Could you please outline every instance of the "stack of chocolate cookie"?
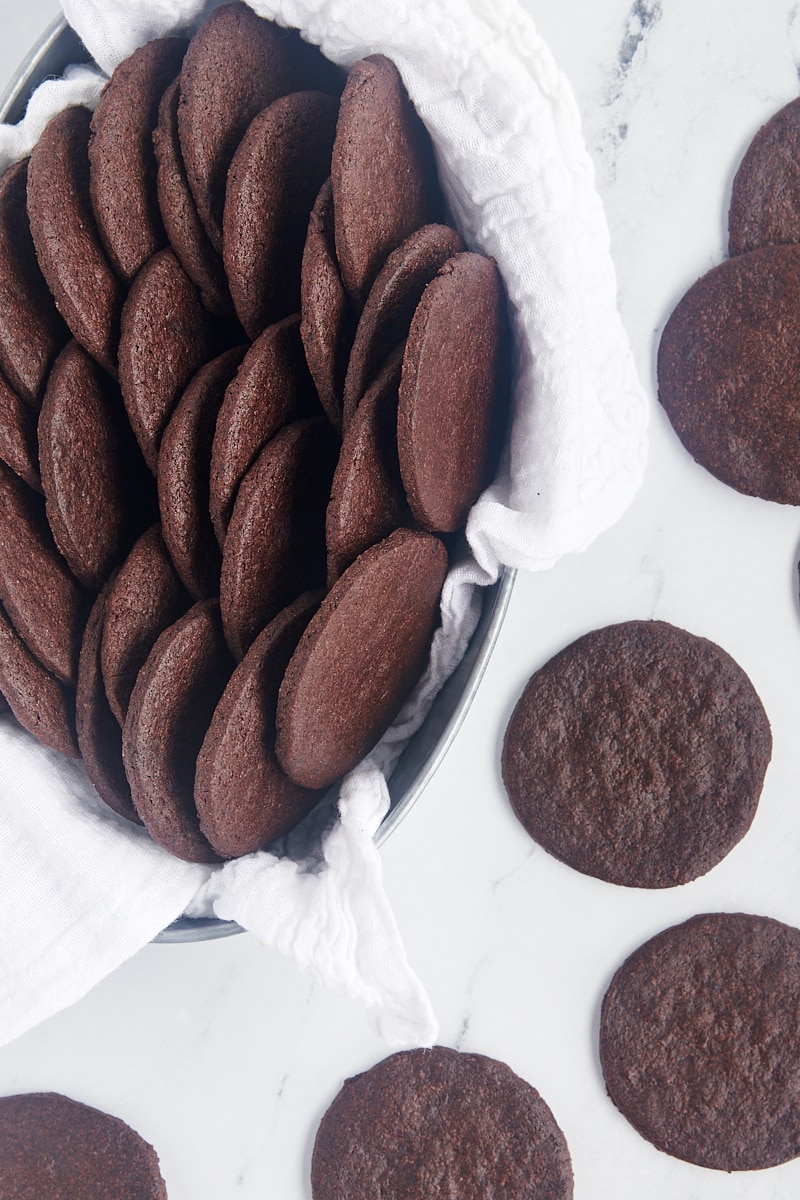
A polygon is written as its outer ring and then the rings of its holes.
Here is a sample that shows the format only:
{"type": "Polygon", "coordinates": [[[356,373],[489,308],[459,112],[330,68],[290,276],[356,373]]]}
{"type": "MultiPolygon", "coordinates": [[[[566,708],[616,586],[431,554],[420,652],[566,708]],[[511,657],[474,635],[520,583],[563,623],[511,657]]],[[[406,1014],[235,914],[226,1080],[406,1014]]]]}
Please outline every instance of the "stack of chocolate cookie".
{"type": "Polygon", "coordinates": [[[217,9],[189,42],[171,36],[141,47],[115,70],[94,113],[73,106],[52,119],[28,160],[7,170],[0,183],[0,688],[17,719],[45,745],[82,759],[102,799],[180,857],[206,863],[260,849],[298,823],[326,788],[368,753],[401,707],[427,663],[451,543],[490,473],[506,348],[503,292],[494,261],[469,250],[445,218],[429,138],[391,61],[377,55],[354,64],[346,78],[314,48],[236,2],[217,9]]]}

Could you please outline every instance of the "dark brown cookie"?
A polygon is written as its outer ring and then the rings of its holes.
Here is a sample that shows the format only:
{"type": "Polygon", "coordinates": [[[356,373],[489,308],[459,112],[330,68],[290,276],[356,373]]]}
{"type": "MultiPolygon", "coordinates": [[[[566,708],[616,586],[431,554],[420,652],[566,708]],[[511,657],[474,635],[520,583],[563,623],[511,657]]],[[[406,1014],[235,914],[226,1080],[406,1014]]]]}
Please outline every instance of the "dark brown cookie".
{"type": "Polygon", "coordinates": [[[193,798],[196,759],[212,716],[234,667],[224,639],[216,600],[201,601],[159,637],[138,676],[131,698],[123,731],[123,758],[136,810],[154,841],[185,861],[214,862],[217,856],[201,833],[193,798]]]}
{"type": "Polygon", "coordinates": [[[237,659],[241,659],[262,628],[303,591],[325,585],[324,521],[338,450],[337,437],[324,417],[292,422],[266,444],[240,485],[224,544],[220,589],[220,604],[227,642],[237,659]]]}
{"type": "Polygon", "coordinates": [[[119,379],[130,422],[148,466],[155,474],[161,436],[178,399],[194,374],[210,356],[211,334],[208,315],[202,304],[197,290],[183,270],[173,252],[168,249],[157,252],[140,271],[131,288],[123,309],[119,353],[119,379]]]}
{"type": "Polygon", "coordinates": [[[569,1200],[573,1194],[573,1175],[568,1147],[549,1107],[535,1089],[498,1059],[437,1047],[399,1052],[347,1081],[323,1117],[314,1144],[311,1172],[313,1200],[421,1200],[448,1200],[455,1196],[480,1200],[569,1200]]]}
{"type": "Polygon", "coordinates": [[[57,679],[38,662],[15,632],[2,609],[0,607],[0,688],[5,701],[19,723],[42,744],[72,757],[77,757],[79,753],[75,729],[75,692],[57,679]]]}
{"type": "Polygon", "coordinates": [[[777,112],[756,134],[746,152],[733,181],[729,213],[729,254],[733,256],[766,245],[800,243],[800,99],[796,99],[777,112]]]}
{"type": "Polygon", "coordinates": [[[242,2],[219,6],[192,38],[181,72],[178,117],[181,150],[187,176],[202,221],[217,252],[222,250],[222,221],[227,171],[234,153],[250,122],[260,111],[296,86],[296,72],[293,57],[294,40],[275,24],[261,18],[242,2]]]}
{"type": "Polygon", "coordinates": [[[37,419],[35,410],[23,403],[0,373],[0,457],[26,484],[41,492],[41,483],[38,462],[37,419]]]}
{"type": "Polygon", "coordinates": [[[380,55],[370,56],[351,66],[342,99],[331,170],[337,256],[346,289],[359,310],[387,256],[414,230],[436,218],[436,186],[429,136],[412,105],[394,63],[380,55]]]}
{"type": "Polygon", "coordinates": [[[342,401],[345,375],[355,327],[354,315],[347,296],[336,259],[332,189],[329,178],[320,190],[310,216],[301,265],[301,332],[306,358],[324,410],[338,432],[342,426],[342,401]]]}
{"type": "Polygon", "coordinates": [[[157,118],[160,98],[167,86],[178,75],[187,44],[186,39],[170,37],[153,40],[138,48],[118,65],[102,93],[92,118],[89,148],[91,201],[99,232],[112,266],[126,283],[130,283],[140,268],[166,242],[156,195],[156,165],[152,137],[157,118]]]}
{"type": "Polygon", "coordinates": [[[700,278],[685,294],[667,322],[660,341],[657,363],[659,399],[682,443],[696,461],[724,483],[745,494],[792,505],[800,505],[800,460],[787,449],[798,443],[800,429],[800,246],[764,247],[725,261],[700,278]]]}
{"type": "Polygon", "coordinates": [[[215,314],[226,316],[234,314],[221,257],[213,247],[202,223],[188,183],[180,149],[177,114],[180,94],[180,80],[176,79],[166,90],[161,100],[157,125],[153,137],[155,155],[158,166],[156,180],[158,203],[168,240],[185,272],[199,290],[205,307],[215,314]]]}
{"type": "Polygon", "coordinates": [[[299,334],[299,317],[295,314],[265,329],[249,349],[236,375],[227,388],[217,421],[211,458],[210,511],[219,544],[223,545],[237,490],[242,479],[262,448],[282,427],[298,417],[313,414],[315,397],[313,384],[306,366],[299,334]]]}
{"type": "Polygon", "coordinates": [[[431,282],[448,259],[465,250],[463,239],[457,232],[447,226],[434,224],[424,226],[413,233],[390,254],[371,288],[358,324],[348,364],[343,396],[343,419],[346,427],[361,398],[390,353],[406,339],[413,316],[425,288],[431,282]]]}
{"type": "Polygon", "coordinates": [[[439,618],[439,597],[447,569],[447,553],[442,543],[431,534],[399,530],[361,555],[334,585],[306,630],[286,672],[278,700],[276,753],[286,773],[299,784],[311,788],[326,787],[356,765],[381,737],[420,678],[428,658],[431,640],[439,618]]]}
{"type": "Polygon", "coordinates": [[[126,453],[129,444],[123,405],[118,386],[74,339],[62,350],[51,372],[38,423],[39,456],[47,516],[56,544],[78,580],[88,589],[97,591],[124,556],[133,538],[141,496],[132,494],[128,484],[126,453]]]}
{"type": "Polygon", "coordinates": [[[413,520],[405,498],[400,472],[397,445],[397,404],[402,361],[402,346],[389,359],[363,398],[347,427],[331,489],[331,496],[326,515],[326,541],[328,556],[328,581],[329,587],[358,555],[400,526],[413,524],[413,520]]]}
{"type": "Polygon", "coordinates": [[[138,824],[140,820],[133,806],[130,789],[122,759],[122,737],[120,725],[109,706],[105,691],[101,668],[101,647],[108,597],[115,579],[113,575],[94,602],[85,631],[80,654],[76,695],[76,717],[78,746],[88,777],[103,801],[117,814],[138,824]]]}
{"type": "Polygon", "coordinates": [[[60,312],[73,335],[110,374],[116,377],[120,317],[124,296],[123,289],[105,253],[95,221],[90,200],[88,149],[91,115],[84,107],[71,107],[54,116],[47,125],[31,154],[28,171],[27,204],[30,227],[40,268],[60,312]]]}
{"type": "Polygon", "coordinates": [[[218,596],[221,554],[209,512],[209,476],[215,427],[225,391],[243,359],[245,350],[241,347],[227,351],[200,368],[187,387],[177,405],[164,432],[159,452],[157,476],[163,538],[181,581],[196,600],[218,596]]]}
{"type": "Polygon", "coordinates": [[[504,304],[499,275],[494,260],[467,251],[450,259],[426,288],[413,317],[405,351],[398,412],[398,443],[401,473],[412,512],[421,525],[433,531],[452,532],[465,525],[468,512],[488,480],[493,428],[501,392],[504,304]]]}
{"type": "Polygon", "coordinates": [[[27,185],[28,163],[26,159],[7,169],[0,179],[0,365],[17,395],[29,406],[38,407],[52,363],[68,336],[68,331],[56,308],[40,270],[31,234],[27,209],[27,185]]]}
{"type": "Polygon", "coordinates": [[[140,537],[121,566],[107,600],[102,639],[101,664],[106,693],[112,711],[120,724],[124,723],[130,699],[138,674],[159,636],[189,609],[192,601],[180,580],[165,546],[160,525],[154,525],[140,537]]]}
{"type": "Polygon", "coordinates": [[[305,592],[281,613],[260,633],[234,672],[213,715],[197,761],[194,795],[202,831],[220,856],[231,859],[264,848],[298,824],[316,803],[320,793],[302,788],[288,779],[275,757],[275,714],[278,692],[283,675],[299,639],[322,596],[322,592],[305,592]]]}
{"type": "Polygon", "coordinates": [[[46,1196],[56,1200],[82,1200],[101,1196],[106,1200],[168,1200],[156,1152],[144,1139],[122,1120],[56,1093],[30,1093],[0,1098],[0,1194],[16,1200],[38,1200],[46,1196]]]}
{"type": "Polygon", "coordinates": [[[506,732],[502,758],[503,779],[515,812],[531,836],[557,858],[588,875],[628,886],[658,888],[677,886],[706,873],[721,860],[746,833],[754,817],[771,751],[771,732],[764,708],[743,669],[716,644],[660,621],[632,621],[590,632],[560,652],[532,677],[517,704],[506,732]]]}
{"type": "Polygon", "coordinates": [[[614,976],[603,1002],[600,1027],[600,1058],[610,1098],[642,1136],[670,1155],[705,1167],[724,1171],[759,1170],[800,1156],[800,1097],[796,1082],[800,1069],[800,930],[767,917],[736,913],[702,914],[656,935],[632,954],[614,976]]]}
{"type": "Polygon", "coordinates": [[[0,461],[0,598],[15,629],[41,664],[64,682],[75,685],[79,651],[90,604],[89,599],[57,550],[46,518],[44,500],[0,461]]]}
{"type": "Polygon", "coordinates": [[[321,185],[330,173],[331,151],[336,131],[338,104],[335,98],[323,92],[296,92],[278,99],[252,120],[237,149],[228,172],[223,225],[223,259],[236,313],[249,338],[256,338],[267,325],[299,310],[301,261],[310,214],[321,185]]]}

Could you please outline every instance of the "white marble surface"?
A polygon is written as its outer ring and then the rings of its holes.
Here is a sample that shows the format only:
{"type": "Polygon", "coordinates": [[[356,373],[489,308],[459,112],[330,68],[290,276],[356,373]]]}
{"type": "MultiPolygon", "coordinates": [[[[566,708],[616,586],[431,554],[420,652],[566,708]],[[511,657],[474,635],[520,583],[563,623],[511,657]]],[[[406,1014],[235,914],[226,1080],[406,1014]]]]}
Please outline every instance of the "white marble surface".
{"type": "MultiPolygon", "coordinates": [[[[430,993],[445,1044],[501,1057],[542,1092],[564,1130],[573,1156],[576,1198],[586,1200],[789,1200],[800,1192],[800,1160],[766,1172],[728,1176],[681,1163],[657,1152],[633,1131],[605,1096],[595,1050],[599,1007],[607,981],[626,954],[655,931],[702,910],[761,911],[800,926],[800,740],[797,736],[800,629],[796,591],[800,513],[734,494],[691,463],[655,402],[654,352],[664,320],[686,286],[724,255],[726,207],[733,171],[750,137],[769,114],[798,93],[800,20],[794,0],[635,0],[525,0],[576,92],[612,233],[622,308],[645,384],[653,397],[651,460],[645,485],[626,517],[584,554],[540,575],[521,576],[484,683],[448,756],[424,795],[382,849],[385,880],[411,960],[430,993]],[[500,783],[498,763],[503,727],[527,676],[556,650],[587,629],[630,617],[659,617],[716,639],[749,671],[773,722],[774,752],[759,812],[746,840],[704,880],[662,893],[630,891],[579,876],[534,847],[511,813],[500,783]]],[[[369,1066],[387,1053],[362,1010],[313,984],[292,966],[245,935],[201,945],[148,947],[77,1004],[0,1051],[0,1091],[59,1090],[125,1118],[158,1148],[171,1200],[310,1199],[308,1163],[317,1122],[345,1077],[369,1066]]],[[[5,79],[57,8],[50,0],[0,1],[0,78],[5,79]]]]}

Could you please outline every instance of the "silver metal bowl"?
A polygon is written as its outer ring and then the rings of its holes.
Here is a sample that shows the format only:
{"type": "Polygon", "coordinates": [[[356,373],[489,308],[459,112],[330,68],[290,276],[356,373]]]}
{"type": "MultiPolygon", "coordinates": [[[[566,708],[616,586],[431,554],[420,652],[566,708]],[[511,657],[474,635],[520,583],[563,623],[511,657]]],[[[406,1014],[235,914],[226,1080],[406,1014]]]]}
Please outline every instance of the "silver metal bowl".
{"type": "MultiPolygon", "coordinates": [[[[476,693],[497,638],[510,598],[516,572],[504,571],[495,585],[483,590],[481,617],[464,658],[438,695],[426,720],[404,750],[388,783],[391,806],[376,835],[376,843],[380,845],[409,811],[433,775],[451,744],[476,693]]],[[[0,97],[0,121],[15,123],[21,119],[31,93],[45,78],[60,76],[68,64],[91,62],[89,53],[73,30],[60,17],[47,30],[33,48],[0,97]]],[[[155,942],[170,943],[209,940],[242,932],[237,923],[213,918],[180,917],[155,938],[155,942]]]]}

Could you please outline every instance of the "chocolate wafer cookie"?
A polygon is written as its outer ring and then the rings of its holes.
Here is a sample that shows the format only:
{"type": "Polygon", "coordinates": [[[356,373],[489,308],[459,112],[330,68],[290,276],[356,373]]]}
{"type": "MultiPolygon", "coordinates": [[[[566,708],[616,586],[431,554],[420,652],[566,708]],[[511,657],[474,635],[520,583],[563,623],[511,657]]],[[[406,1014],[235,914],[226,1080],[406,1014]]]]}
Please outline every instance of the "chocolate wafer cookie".
{"type": "Polygon", "coordinates": [[[198,293],[171,250],[165,249],[153,256],[138,274],[126,299],[122,315],[119,360],[120,385],[131,425],[148,466],[156,474],[158,450],[165,426],[183,390],[196,371],[212,354],[209,318],[198,293]]]}
{"type": "Polygon", "coordinates": [[[342,427],[343,388],[355,325],[355,318],[344,287],[336,258],[332,190],[329,178],[320,190],[310,216],[301,266],[301,334],[309,369],[314,380],[322,407],[338,432],[342,427]]]}
{"type": "Polygon", "coordinates": [[[683,445],[700,465],[722,482],[744,494],[791,505],[800,505],[800,462],[785,450],[800,439],[800,404],[798,398],[800,371],[800,246],[766,246],[722,262],[697,281],[681,299],[665,326],[658,349],[657,370],[659,399],[683,445]]]}
{"type": "Polygon", "coordinates": [[[56,1093],[30,1093],[0,1098],[0,1194],[20,1200],[48,1197],[60,1200],[81,1200],[101,1196],[106,1200],[168,1200],[157,1155],[152,1146],[122,1120],[56,1093]]]}
{"type": "Polygon", "coordinates": [[[210,472],[210,513],[220,547],[224,541],[239,484],[266,443],[292,420],[320,413],[313,384],[306,365],[299,335],[299,317],[295,314],[270,326],[251,344],[234,378],[227,387],[214,432],[210,472]]]}
{"type": "Polygon", "coordinates": [[[800,930],[767,917],[736,913],[702,914],[656,935],[634,952],[617,971],[603,999],[600,1027],[600,1058],[609,1096],[636,1129],[662,1151],[700,1166],[729,1172],[767,1168],[800,1156],[800,1097],[796,1083],[800,1067],[800,1019],[797,1014],[800,991],[800,930]]]}
{"type": "Polygon", "coordinates": [[[453,1196],[478,1200],[571,1200],[574,1180],[567,1143],[552,1113],[538,1092],[505,1064],[485,1056],[439,1047],[399,1052],[347,1081],[323,1117],[314,1144],[311,1172],[313,1200],[421,1200],[450,1200],[453,1196]]]}
{"type": "Polygon", "coordinates": [[[226,389],[242,361],[245,350],[241,347],[227,351],[202,367],[189,383],[174,411],[163,435],[158,458],[158,488],[163,538],[179,576],[190,594],[197,600],[219,595],[221,556],[209,511],[209,476],[215,427],[226,389]]]}
{"type": "Polygon", "coordinates": [[[101,799],[117,814],[129,820],[141,823],[132,803],[130,788],[122,758],[122,737],[120,725],[110,708],[104,686],[101,667],[101,646],[107,608],[107,601],[115,581],[113,574],[96,599],[87,622],[80,653],[76,697],[76,724],[79,750],[88,776],[101,799]]]}
{"type": "Polygon", "coordinates": [[[729,252],[731,256],[772,244],[800,244],[800,99],[796,99],[777,112],[757,133],[750,144],[734,177],[729,210],[729,252]]]}
{"type": "Polygon", "coordinates": [[[4,700],[21,726],[34,736],[40,743],[71,757],[77,757],[79,753],[75,727],[75,692],[42,666],[15,632],[4,612],[0,607],[0,687],[4,700]]]}
{"type": "Polygon", "coordinates": [[[193,797],[196,758],[213,713],[234,666],[224,641],[217,600],[201,601],[160,636],[139,674],[130,701],[123,731],[123,758],[135,808],[154,841],[185,861],[217,862],[217,856],[201,833],[193,797]]]}
{"type": "Polygon", "coordinates": [[[331,170],[337,256],[345,287],[359,310],[388,254],[414,230],[436,219],[438,192],[429,137],[411,103],[396,66],[383,55],[372,55],[352,65],[342,97],[331,170]]]}
{"type": "Polygon", "coordinates": [[[90,175],[88,149],[91,115],[85,107],[69,107],[52,118],[31,153],[28,171],[27,210],[38,262],[57,307],[73,335],[110,375],[116,377],[120,321],[124,291],[106,255],[95,221],[90,198],[90,175]]]}
{"type": "Polygon", "coordinates": [[[279,687],[287,665],[305,627],[322,598],[322,592],[306,592],[274,618],[258,636],[234,672],[213,715],[198,758],[195,779],[195,798],[201,829],[215,850],[227,859],[262,849],[295,826],[311,810],[320,793],[299,786],[287,778],[275,756],[275,714],[279,687]]]}
{"type": "Polygon", "coordinates": [[[328,422],[323,417],[294,421],[267,443],[241,483],[225,539],[220,584],[220,603],[226,639],[234,655],[240,659],[265,625],[303,591],[325,585],[325,512],[338,453],[338,441],[328,422]]]}
{"type": "Polygon", "coordinates": [[[179,72],[187,44],[185,39],[171,37],[153,40],[140,47],[118,65],[102,93],[92,118],[89,148],[91,202],[99,232],[111,264],[125,282],[129,283],[148,259],[166,243],[156,195],[156,165],[152,137],[162,93],[179,72]]]}
{"type": "Polygon", "coordinates": [[[322,182],[328,177],[338,111],[336,98],[322,92],[295,92],[275,101],[251,122],[236,151],[228,171],[223,222],[223,260],[236,313],[249,337],[254,338],[268,325],[300,309],[300,269],[310,213],[322,182]]]}
{"type": "Polygon", "coordinates": [[[40,663],[63,682],[74,685],[76,681],[79,650],[91,600],[77,581],[57,549],[46,519],[43,499],[0,461],[0,598],[15,629],[40,663]]]}
{"type": "Polygon", "coordinates": [[[57,310],[39,266],[31,234],[27,208],[28,158],[6,169],[0,180],[0,365],[16,395],[34,409],[39,405],[49,371],[58,352],[69,336],[68,330],[57,310]]]}
{"type": "Polygon", "coordinates": [[[771,751],[771,731],[763,706],[746,674],[726,652],[711,642],[661,621],[632,621],[592,631],[565,648],[533,675],[517,704],[506,731],[502,757],[503,779],[516,814],[532,837],[557,858],[584,873],[616,884],[654,888],[673,887],[703,875],[719,862],[746,833],[754,817],[771,751]]]}
{"type": "Polygon", "coordinates": [[[359,556],[336,582],[307,628],[290,663],[279,692],[276,752],[283,768],[294,781],[309,788],[326,787],[357,764],[384,733],[421,676],[439,615],[439,598],[447,568],[447,553],[442,543],[430,534],[400,529],[359,556]]]}
{"type": "Polygon", "coordinates": [[[398,409],[398,444],[401,472],[411,510],[419,523],[431,531],[452,532],[466,524],[467,513],[488,481],[493,430],[500,402],[504,311],[501,282],[494,260],[466,251],[448,260],[424,291],[413,318],[406,343],[398,409]]]}
{"type": "Polygon", "coordinates": [[[152,526],[137,540],[117,574],[107,600],[102,640],[101,663],[106,692],[110,706],[120,724],[124,723],[131,694],[138,675],[158,637],[187,611],[191,604],[191,598],[183,586],[165,546],[160,524],[152,526]]]}
{"type": "Polygon", "coordinates": [[[156,185],[159,208],[168,240],[185,272],[199,290],[205,307],[215,314],[226,316],[234,314],[221,257],[213,247],[200,218],[186,175],[179,143],[177,116],[180,93],[180,80],[175,80],[166,90],[160,103],[158,121],[153,137],[154,148],[157,165],[156,185]]]}
{"type": "Polygon", "coordinates": [[[216,251],[222,250],[222,221],[227,172],[234,153],[251,120],[274,100],[297,86],[295,65],[292,54],[294,43],[280,27],[258,16],[244,3],[231,3],[218,7],[192,38],[181,71],[178,122],[181,151],[187,176],[200,216],[216,251]]]}

